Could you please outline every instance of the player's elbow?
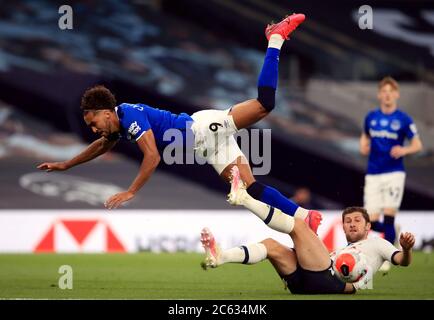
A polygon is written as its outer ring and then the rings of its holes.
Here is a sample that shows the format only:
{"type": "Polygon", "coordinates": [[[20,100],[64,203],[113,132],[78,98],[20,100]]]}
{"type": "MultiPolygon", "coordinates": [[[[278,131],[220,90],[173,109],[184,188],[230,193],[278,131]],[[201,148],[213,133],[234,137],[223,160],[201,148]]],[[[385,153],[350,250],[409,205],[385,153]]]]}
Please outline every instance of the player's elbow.
{"type": "Polygon", "coordinates": [[[417,137],[415,137],[411,142],[411,148],[413,149],[414,153],[421,152],[423,149],[423,145],[421,139],[417,137]]]}
{"type": "Polygon", "coordinates": [[[417,144],[417,152],[419,152],[423,151],[424,147],[421,141],[419,140],[417,144]]]}
{"type": "Polygon", "coordinates": [[[161,160],[161,158],[158,152],[155,153],[151,155],[149,160],[152,165],[154,168],[158,166],[161,160]]]}

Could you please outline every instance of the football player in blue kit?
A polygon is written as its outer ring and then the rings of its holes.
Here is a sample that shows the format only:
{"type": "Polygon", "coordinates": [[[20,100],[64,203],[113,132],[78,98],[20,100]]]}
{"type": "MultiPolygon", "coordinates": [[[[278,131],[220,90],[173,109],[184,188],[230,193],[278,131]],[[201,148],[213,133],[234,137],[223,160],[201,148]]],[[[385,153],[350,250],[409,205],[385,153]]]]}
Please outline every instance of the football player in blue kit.
{"type": "MultiPolygon", "coordinates": [[[[370,215],[372,230],[384,233],[385,239],[393,244],[396,238],[395,223],[395,216],[401,204],[403,195],[406,176],[403,163],[403,156],[416,153],[422,150],[422,144],[415,125],[411,117],[399,109],[396,102],[399,98],[399,86],[396,80],[390,77],[386,77],[379,82],[378,98],[380,102],[380,107],[368,113],[364,122],[364,129],[360,139],[360,151],[362,155],[369,156],[364,191],[364,206],[368,211],[370,215]],[[384,221],[380,221],[380,213],[384,213],[384,221]],[[408,145],[404,146],[405,139],[411,141],[408,145]]],[[[381,270],[387,272],[391,265],[386,263],[381,270]]]]}
{"type": "Polygon", "coordinates": [[[133,198],[150,177],[161,160],[157,146],[163,147],[169,142],[164,139],[165,132],[172,129],[181,130],[185,140],[189,129],[194,135],[194,151],[214,167],[217,172],[225,181],[230,182],[231,176],[231,167],[238,165],[242,180],[246,183],[247,190],[252,197],[269,205],[271,210],[276,207],[286,214],[304,219],[315,233],[322,218],[319,212],[302,208],[273,188],[255,180],[249,164],[236,142],[233,136],[238,130],[251,126],[266,116],[275,107],[275,95],[278,78],[278,66],[280,50],[284,42],[289,36],[305,19],[304,14],[292,14],[276,24],[268,25],[265,30],[268,46],[261,72],[258,81],[258,97],[235,105],[226,110],[203,110],[190,115],[183,113],[178,115],[143,104],[133,104],[123,103],[117,106],[114,95],[105,87],[99,86],[88,89],[82,97],[81,107],[86,124],[101,137],[88,146],[82,153],[65,162],[43,163],[37,167],[47,171],[64,170],[93,159],[111,149],[120,138],[136,142],[143,154],[143,159],[139,172],[127,191],[116,194],[109,198],[105,204],[107,208],[112,209],[133,198]]]}

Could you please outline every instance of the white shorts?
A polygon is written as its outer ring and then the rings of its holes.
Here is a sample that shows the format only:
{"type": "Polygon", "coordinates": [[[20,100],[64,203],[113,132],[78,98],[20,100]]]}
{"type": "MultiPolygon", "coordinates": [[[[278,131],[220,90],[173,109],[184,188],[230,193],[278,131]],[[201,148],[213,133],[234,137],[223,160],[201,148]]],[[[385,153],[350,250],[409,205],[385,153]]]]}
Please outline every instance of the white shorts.
{"type": "Polygon", "coordinates": [[[233,135],[237,132],[232,116],[228,115],[229,109],[227,110],[203,110],[195,113],[191,116],[194,121],[191,128],[195,136],[195,151],[197,155],[205,159],[208,164],[212,165],[219,175],[220,175],[225,168],[240,156],[244,156],[233,135]]]}
{"type": "Polygon", "coordinates": [[[403,195],[406,175],[404,172],[390,172],[392,173],[376,174],[369,174],[365,176],[364,199],[364,205],[370,214],[373,213],[380,213],[384,208],[399,209],[401,204],[403,195]]]}

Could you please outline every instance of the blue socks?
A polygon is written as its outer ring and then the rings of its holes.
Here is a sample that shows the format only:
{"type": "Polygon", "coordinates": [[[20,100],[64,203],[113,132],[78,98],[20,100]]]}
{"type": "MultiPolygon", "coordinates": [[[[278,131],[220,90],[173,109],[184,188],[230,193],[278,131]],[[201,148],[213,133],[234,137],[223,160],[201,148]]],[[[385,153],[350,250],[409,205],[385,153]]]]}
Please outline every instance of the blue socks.
{"type": "Polygon", "coordinates": [[[293,217],[299,207],[298,205],[283,195],[277,190],[271,187],[270,187],[256,181],[247,188],[247,193],[254,198],[271,206],[280,209],[284,213],[293,217]]]}
{"type": "Polygon", "coordinates": [[[376,222],[371,222],[371,228],[372,230],[377,232],[384,233],[384,238],[389,242],[393,244],[394,244],[396,237],[396,233],[394,223],[395,218],[392,216],[384,216],[384,222],[374,221],[376,222]]]}
{"type": "Polygon", "coordinates": [[[392,216],[384,216],[384,223],[383,221],[384,229],[384,238],[391,243],[394,244],[396,237],[396,233],[394,223],[395,218],[392,216]]]}
{"type": "Polygon", "coordinates": [[[258,79],[258,96],[257,100],[261,103],[264,108],[269,111],[273,110],[275,106],[275,95],[277,86],[278,78],[278,69],[279,57],[280,49],[268,47],[262,69],[258,79]]]}
{"type": "Polygon", "coordinates": [[[371,222],[371,229],[374,231],[382,233],[384,232],[384,224],[382,222],[378,221],[373,221],[375,222],[371,222]]]}
{"type": "Polygon", "coordinates": [[[270,87],[276,89],[278,80],[278,67],[280,50],[273,48],[267,48],[266,55],[264,59],[264,63],[260,74],[258,80],[258,87],[270,87]]]}

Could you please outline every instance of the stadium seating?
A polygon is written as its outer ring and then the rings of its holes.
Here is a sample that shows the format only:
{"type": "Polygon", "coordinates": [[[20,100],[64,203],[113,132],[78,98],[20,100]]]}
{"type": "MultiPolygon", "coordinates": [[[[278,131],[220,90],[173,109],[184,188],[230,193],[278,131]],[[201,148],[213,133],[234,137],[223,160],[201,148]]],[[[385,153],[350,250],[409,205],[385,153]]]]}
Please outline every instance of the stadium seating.
{"type": "MultiPolygon", "coordinates": [[[[134,3],[107,1],[94,11],[93,2],[75,5],[75,28],[73,32],[65,31],[60,35],[52,26],[57,26],[58,13],[49,11],[50,3],[44,1],[20,3],[9,2],[0,16],[1,65],[0,71],[1,98],[38,117],[48,119],[60,130],[73,131],[90,139],[77,108],[81,94],[85,88],[96,82],[104,82],[112,87],[120,100],[131,102],[144,102],[177,112],[192,112],[206,107],[225,108],[256,95],[256,79],[262,62],[265,39],[263,35],[264,23],[285,13],[281,2],[271,4],[254,1],[229,1],[224,4],[215,2],[211,5],[192,0],[183,2],[184,10],[174,1],[162,1],[159,7],[147,2],[134,3]],[[198,5],[203,13],[213,9],[213,20],[219,20],[219,30],[195,15],[195,10],[187,9],[198,5]],[[236,22],[240,16],[248,23],[236,22]],[[91,11],[93,19],[86,19],[91,11]],[[19,24],[24,19],[27,25],[19,24]]],[[[419,70],[402,63],[402,56],[414,49],[414,44],[405,44],[403,52],[394,51],[395,58],[386,63],[383,56],[385,51],[395,48],[393,39],[378,49],[382,54],[366,57],[363,50],[356,50],[364,40],[378,44],[378,34],[368,36],[360,31],[352,41],[340,35],[352,23],[350,14],[342,24],[335,24],[325,17],[321,6],[309,7],[309,1],[295,4],[294,10],[308,11],[310,21],[284,48],[285,55],[281,59],[281,75],[275,111],[258,126],[273,129],[273,170],[269,176],[278,187],[292,193],[296,185],[308,185],[317,193],[336,203],[345,204],[361,202],[361,194],[354,191],[350,184],[361,184],[365,160],[357,154],[358,138],[361,128],[360,112],[347,112],[344,98],[336,94],[328,100],[326,95],[338,91],[342,94],[361,96],[364,111],[371,101],[360,80],[373,80],[386,73],[405,75],[409,80],[429,79],[430,59],[423,59],[426,72],[422,74],[408,70],[419,70]],[[324,77],[332,77],[335,90],[311,96],[324,77]],[[365,57],[372,73],[355,72],[353,61],[364,61],[365,57]],[[348,179],[335,179],[330,173],[329,167],[339,168],[348,179]],[[354,78],[358,81],[349,89],[342,81],[354,78]],[[278,154],[288,155],[283,160],[278,154]],[[340,195],[331,190],[341,190],[340,195]],[[338,113],[334,105],[340,105],[338,113]]],[[[430,182],[434,176],[432,164],[433,145],[427,142],[427,151],[420,156],[409,161],[410,176],[408,197],[403,207],[421,208],[433,198],[434,191],[430,182]]],[[[188,170],[164,167],[168,171],[224,191],[224,187],[209,169],[206,175],[197,175],[188,170]]],[[[132,148],[123,146],[119,150],[137,157],[132,148]]],[[[421,123],[421,133],[430,135],[430,131],[421,123]]],[[[426,120],[423,113],[415,119],[426,120]]],[[[349,8],[342,6],[342,13],[349,8]]]]}

